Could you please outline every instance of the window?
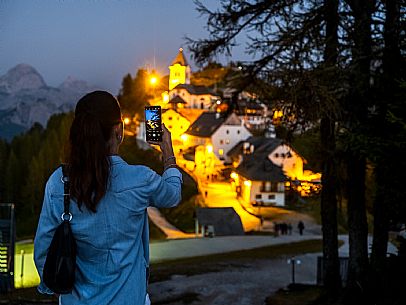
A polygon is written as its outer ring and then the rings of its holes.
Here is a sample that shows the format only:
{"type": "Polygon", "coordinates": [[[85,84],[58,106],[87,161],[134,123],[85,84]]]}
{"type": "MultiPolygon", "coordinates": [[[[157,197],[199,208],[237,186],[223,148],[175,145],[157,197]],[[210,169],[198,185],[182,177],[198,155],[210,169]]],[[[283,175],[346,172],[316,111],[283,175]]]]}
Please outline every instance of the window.
{"type": "Polygon", "coordinates": [[[221,146],[222,145],[224,144],[224,140],[220,140],[219,142],[221,146]]]}
{"type": "Polygon", "coordinates": [[[168,129],[172,129],[172,125],[168,125],[168,129]]]}
{"type": "Polygon", "coordinates": [[[225,142],[225,144],[230,144],[230,140],[228,139],[226,139],[225,142]]]}
{"type": "Polygon", "coordinates": [[[226,130],[226,134],[229,134],[229,130],[226,130]]]}
{"type": "Polygon", "coordinates": [[[256,194],[255,198],[258,199],[262,199],[262,195],[260,194],[256,194]]]}
{"type": "Polygon", "coordinates": [[[260,188],[261,192],[270,192],[271,190],[271,182],[267,181],[266,182],[262,182],[262,184],[260,188]]]}
{"type": "Polygon", "coordinates": [[[224,150],[223,149],[219,149],[218,153],[219,153],[220,156],[224,155],[224,150]]]}
{"type": "Polygon", "coordinates": [[[243,145],[243,153],[245,154],[249,154],[250,152],[250,143],[248,142],[244,142],[243,145]]]}
{"type": "Polygon", "coordinates": [[[277,192],[278,190],[277,189],[278,183],[275,183],[275,182],[271,184],[271,192],[277,192]]]}
{"type": "Polygon", "coordinates": [[[277,153],[276,152],[274,156],[277,158],[279,157],[279,154],[277,153]]]}
{"type": "Polygon", "coordinates": [[[240,134],[240,130],[237,130],[237,134],[240,134]]]}
{"type": "Polygon", "coordinates": [[[282,158],[285,158],[285,154],[283,152],[281,155],[282,158]]]}
{"type": "Polygon", "coordinates": [[[275,199],[275,195],[271,194],[273,195],[268,195],[268,199],[270,200],[274,200],[275,199]]]}
{"type": "Polygon", "coordinates": [[[171,116],[167,118],[169,119],[167,120],[172,120],[172,116],[171,116]]]}

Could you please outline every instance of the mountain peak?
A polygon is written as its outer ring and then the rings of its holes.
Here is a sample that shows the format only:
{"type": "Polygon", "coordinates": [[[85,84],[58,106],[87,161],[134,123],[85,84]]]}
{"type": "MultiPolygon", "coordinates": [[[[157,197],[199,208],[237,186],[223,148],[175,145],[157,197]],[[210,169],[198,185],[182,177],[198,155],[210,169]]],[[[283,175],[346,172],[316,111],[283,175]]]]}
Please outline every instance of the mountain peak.
{"type": "Polygon", "coordinates": [[[4,75],[0,77],[0,91],[8,93],[15,93],[21,90],[28,89],[38,89],[47,85],[37,70],[33,67],[27,64],[23,64],[19,64],[12,68],[4,75]]]}
{"type": "Polygon", "coordinates": [[[90,87],[88,83],[86,81],[80,80],[77,79],[71,76],[68,76],[64,81],[64,82],[60,84],[58,88],[67,90],[71,90],[79,92],[84,92],[88,91],[90,87]]]}

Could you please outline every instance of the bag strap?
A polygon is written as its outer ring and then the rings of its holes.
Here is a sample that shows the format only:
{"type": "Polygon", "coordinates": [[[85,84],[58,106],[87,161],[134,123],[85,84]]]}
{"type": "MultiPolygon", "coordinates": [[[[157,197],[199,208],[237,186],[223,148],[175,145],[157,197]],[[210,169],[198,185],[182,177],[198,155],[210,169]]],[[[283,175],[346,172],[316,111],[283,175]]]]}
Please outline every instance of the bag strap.
{"type": "Polygon", "coordinates": [[[70,222],[72,218],[72,214],[69,212],[70,198],[70,186],[69,181],[67,164],[62,164],[62,170],[63,176],[61,179],[64,185],[64,195],[63,193],[64,199],[64,212],[61,216],[62,220],[70,222]]]}

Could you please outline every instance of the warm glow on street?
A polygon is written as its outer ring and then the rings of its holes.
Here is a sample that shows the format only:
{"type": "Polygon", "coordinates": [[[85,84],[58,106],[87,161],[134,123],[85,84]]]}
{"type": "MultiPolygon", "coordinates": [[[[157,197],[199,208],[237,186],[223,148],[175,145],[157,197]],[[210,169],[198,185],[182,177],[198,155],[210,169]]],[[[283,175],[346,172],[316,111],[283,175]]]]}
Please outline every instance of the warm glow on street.
{"type": "Polygon", "coordinates": [[[209,154],[213,152],[213,146],[212,145],[208,145],[207,144],[206,149],[209,154]]]}
{"type": "Polygon", "coordinates": [[[238,174],[234,172],[233,171],[230,175],[230,178],[235,179],[239,178],[238,177],[238,174]]]}
{"type": "Polygon", "coordinates": [[[244,231],[258,230],[260,224],[260,220],[256,217],[247,212],[240,203],[237,198],[236,193],[228,182],[208,182],[202,181],[201,186],[202,192],[207,191],[207,196],[205,199],[205,205],[208,207],[232,207],[240,217],[243,225],[244,231]]]}

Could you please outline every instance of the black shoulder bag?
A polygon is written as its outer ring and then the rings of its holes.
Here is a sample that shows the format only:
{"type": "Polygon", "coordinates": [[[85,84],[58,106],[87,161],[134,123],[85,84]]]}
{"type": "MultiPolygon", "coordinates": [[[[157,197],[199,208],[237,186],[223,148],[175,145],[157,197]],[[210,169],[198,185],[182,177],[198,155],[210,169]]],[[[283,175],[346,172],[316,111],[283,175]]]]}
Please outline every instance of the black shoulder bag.
{"type": "Polygon", "coordinates": [[[64,185],[64,211],[61,217],[63,222],[58,226],[55,232],[48,251],[43,271],[43,280],[46,286],[55,293],[60,294],[67,294],[71,292],[74,286],[76,262],[76,242],[73,235],[70,224],[73,215],[69,211],[70,198],[69,189],[69,178],[68,180],[66,165],[62,165],[63,176],[61,179],[64,185]]]}

